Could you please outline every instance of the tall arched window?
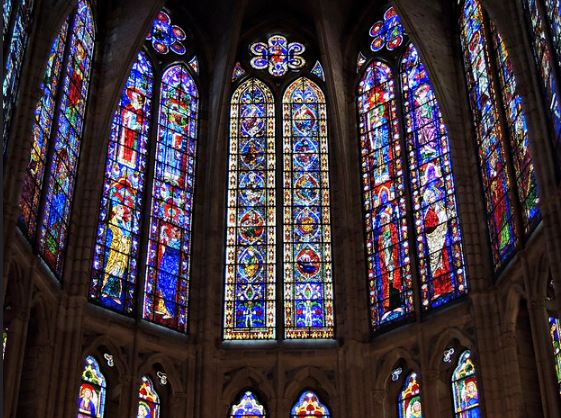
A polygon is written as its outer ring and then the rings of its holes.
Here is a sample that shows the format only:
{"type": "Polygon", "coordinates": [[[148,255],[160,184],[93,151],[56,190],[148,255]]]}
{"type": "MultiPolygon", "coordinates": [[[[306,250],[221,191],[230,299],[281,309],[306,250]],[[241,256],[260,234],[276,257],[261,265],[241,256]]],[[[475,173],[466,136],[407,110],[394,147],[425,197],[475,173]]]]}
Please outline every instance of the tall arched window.
{"type": "Polygon", "coordinates": [[[154,387],[152,380],[148,376],[143,376],[141,385],[138,394],[138,409],[137,418],[160,418],[160,399],[154,387]]]}
{"type": "Polygon", "coordinates": [[[37,250],[47,264],[58,277],[62,275],[77,169],[79,160],[85,113],[89,88],[95,37],[95,31],[93,17],[89,3],[85,0],[80,0],[71,16],[66,20],[53,41],[41,87],[42,95],[35,108],[35,119],[32,130],[33,139],[30,160],[26,170],[20,204],[22,211],[20,222],[21,227],[26,236],[36,245],[37,250]]]}
{"type": "Polygon", "coordinates": [[[405,378],[402,389],[398,397],[398,417],[403,418],[422,417],[422,407],[420,386],[417,380],[417,373],[412,372],[405,378]]]}
{"type": "Polygon", "coordinates": [[[326,418],[330,417],[330,413],[328,407],[322,403],[316,393],[312,391],[308,390],[302,393],[296,402],[293,406],[291,410],[291,418],[295,418],[305,416],[314,416],[318,418],[326,418]]]}
{"type": "Polygon", "coordinates": [[[493,56],[490,48],[492,40],[488,22],[478,0],[466,0],[460,18],[461,40],[473,118],[476,134],[481,173],[486,204],[486,211],[494,264],[498,270],[511,258],[521,244],[521,240],[533,230],[540,218],[537,208],[537,196],[535,175],[528,147],[527,132],[521,99],[516,92],[516,83],[504,45],[498,32],[494,33],[495,52],[493,56]],[[499,72],[499,80],[495,76],[495,70],[499,72]]]}
{"type": "Polygon", "coordinates": [[[93,356],[87,356],[85,360],[85,365],[82,374],[80,387],[78,393],[78,400],[77,405],[78,411],[77,418],[83,418],[89,417],[98,418],[103,418],[106,394],[106,382],[105,378],[101,372],[99,364],[93,356]]]}
{"type": "Polygon", "coordinates": [[[262,418],[266,417],[266,411],[264,407],[258,400],[255,394],[251,391],[247,390],[239,397],[238,403],[232,405],[229,415],[230,418],[244,418],[249,417],[262,418]]]}
{"type": "Polygon", "coordinates": [[[327,131],[327,117],[325,95],[319,83],[324,82],[325,76],[319,60],[311,67],[302,55],[307,48],[299,42],[289,42],[283,35],[271,35],[267,41],[250,44],[248,61],[251,69],[247,72],[239,61],[233,69],[232,80],[237,86],[231,98],[230,129],[224,318],[223,337],[227,340],[276,339],[278,327],[284,331],[284,339],[334,338],[334,322],[327,131]],[[286,84],[272,83],[273,89],[258,78],[257,69],[275,78],[290,77],[286,84]],[[284,308],[284,322],[280,325],[276,319],[278,304],[284,308]],[[283,280],[278,284],[276,268],[281,268],[283,280]],[[311,77],[297,75],[300,70],[306,70],[311,77]],[[278,218],[282,218],[282,228],[276,228],[278,218]],[[282,161],[282,167],[277,167],[277,161],[282,161]]]}
{"type": "Polygon", "coordinates": [[[429,77],[414,45],[408,42],[398,16],[392,6],[384,12],[384,19],[377,22],[370,28],[370,35],[373,39],[370,48],[374,54],[370,59],[361,54],[357,100],[362,166],[362,181],[371,322],[374,330],[410,316],[415,309],[414,298],[415,289],[420,288],[420,300],[423,310],[439,307],[459,297],[467,291],[461,234],[458,217],[447,132],[429,77]],[[407,212],[413,213],[413,220],[408,217],[407,212]]]}
{"type": "Polygon", "coordinates": [[[459,356],[457,366],[454,371],[452,377],[452,392],[453,396],[455,417],[459,418],[470,417],[480,417],[479,394],[477,380],[475,373],[475,367],[472,361],[470,351],[466,350],[459,356]]]}
{"type": "Polygon", "coordinates": [[[122,92],[120,102],[113,119],[109,145],[90,289],[90,298],[98,304],[125,314],[132,314],[136,308],[137,293],[143,290],[142,318],[181,332],[187,332],[188,301],[191,259],[191,230],[194,188],[199,99],[193,67],[184,61],[177,63],[177,58],[187,53],[187,48],[180,42],[186,37],[180,26],[171,25],[171,19],[165,11],[161,10],[147,39],[146,48],[139,53],[122,92]],[[148,179],[152,179],[148,204],[143,199],[148,179]],[[152,129],[153,115],[157,115],[157,129],[152,129]],[[151,58],[150,47],[159,55],[157,60],[151,58]],[[147,210],[150,214],[148,223],[143,224],[147,210]],[[153,100],[153,89],[159,96],[159,100],[153,100]],[[159,36],[167,31],[169,36],[159,36]]]}
{"type": "Polygon", "coordinates": [[[3,6],[3,60],[4,64],[3,83],[3,154],[5,154],[7,145],[11,120],[17,97],[18,87],[24,56],[26,51],[31,30],[34,0],[5,0],[3,6]]]}
{"type": "Polygon", "coordinates": [[[557,154],[557,159],[561,161],[561,84],[561,32],[561,14],[559,0],[522,0],[527,20],[531,34],[530,38],[532,43],[534,59],[540,75],[546,105],[549,109],[549,116],[552,132],[553,144],[557,154]]]}
{"type": "Polygon", "coordinates": [[[549,320],[550,334],[553,351],[555,368],[555,374],[556,376],[560,394],[561,394],[561,321],[557,318],[553,316],[549,316],[549,320]]]}

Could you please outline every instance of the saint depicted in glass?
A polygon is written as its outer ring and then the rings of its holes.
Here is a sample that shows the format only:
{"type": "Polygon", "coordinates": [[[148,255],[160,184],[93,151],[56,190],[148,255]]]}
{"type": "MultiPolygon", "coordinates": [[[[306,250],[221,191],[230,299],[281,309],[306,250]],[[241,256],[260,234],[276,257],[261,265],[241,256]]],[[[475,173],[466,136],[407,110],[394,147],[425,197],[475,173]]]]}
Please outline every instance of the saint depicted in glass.
{"type": "Polygon", "coordinates": [[[553,351],[555,368],[555,372],[559,388],[560,396],[561,394],[561,322],[557,317],[550,316],[549,319],[550,334],[553,351]]]}
{"type": "Polygon", "coordinates": [[[241,396],[238,403],[233,405],[230,410],[229,417],[232,418],[263,418],[266,416],[266,412],[264,406],[260,404],[253,392],[249,391],[245,391],[241,396]]]}
{"type": "Polygon", "coordinates": [[[400,393],[398,399],[398,418],[422,418],[422,408],[420,386],[417,380],[417,373],[412,372],[405,378],[402,391],[400,393]]]}
{"type": "Polygon", "coordinates": [[[232,95],[230,113],[230,140],[229,161],[226,258],[224,324],[224,339],[273,339],[275,335],[276,316],[275,309],[276,218],[275,207],[275,168],[276,170],[274,103],[272,93],[266,85],[253,77],[241,84],[232,95]]]}
{"type": "Polygon", "coordinates": [[[453,373],[452,378],[452,388],[454,404],[454,409],[455,417],[460,418],[480,418],[479,397],[477,379],[475,375],[475,367],[472,361],[470,351],[466,349],[460,356],[458,360],[458,364],[453,373]]]}
{"type": "Polygon", "coordinates": [[[152,202],[144,298],[144,318],[186,332],[187,322],[187,306],[190,271],[191,226],[192,220],[195,168],[198,104],[198,92],[194,81],[185,67],[180,63],[167,69],[162,76],[158,133],[155,168],[152,189],[152,202]]]}
{"type": "Polygon", "coordinates": [[[327,133],[327,121],[325,97],[321,89],[309,79],[303,77],[294,81],[285,91],[283,98],[283,159],[284,163],[283,176],[284,194],[283,198],[284,214],[284,292],[285,338],[334,338],[334,316],[331,239],[330,204],[327,133]]]}
{"type": "Polygon", "coordinates": [[[77,418],[103,418],[106,394],[106,383],[105,378],[101,372],[99,365],[95,358],[91,356],[87,356],[85,360],[85,365],[82,374],[80,387],[78,393],[77,410],[77,418]]]}
{"type": "Polygon", "coordinates": [[[329,409],[319,399],[317,395],[313,391],[307,390],[301,394],[297,402],[293,406],[291,410],[291,417],[294,418],[306,416],[313,416],[317,418],[328,418],[330,415],[329,409]]]}
{"type": "Polygon", "coordinates": [[[144,52],[140,52],[121,93],[119,105],[114,114],[109,144],[105,176],[90,288],[90,297],[102,305],[121,312],[128,313],[132,312],[134,306],[136,291],[137,262],[142,214],[142,197],[145,185],[145,173],[152,93],[153,73],[152,65],[144,52]]]}
{"type": "Polygon", "coordinates": [[[160,400],[158,395],[154,387],[152,380],[148,376],[143,376],[141,385],[138,394],[139,401],[138,405],[138,409],[137,418],[160,418],[160,400]]]}

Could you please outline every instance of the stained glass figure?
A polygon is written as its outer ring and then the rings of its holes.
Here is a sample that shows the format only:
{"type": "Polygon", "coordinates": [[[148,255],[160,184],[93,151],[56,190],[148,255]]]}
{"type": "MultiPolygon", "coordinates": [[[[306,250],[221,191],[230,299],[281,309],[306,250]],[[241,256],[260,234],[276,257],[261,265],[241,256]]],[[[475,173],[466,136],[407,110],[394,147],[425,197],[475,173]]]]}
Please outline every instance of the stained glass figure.
{"type": "Polygon", "coordinates": [[[503,265],[514,253],[518,235],[513,217],[513,204],[509,191],[511,187],[511,174],[507,168],[505,141],[505,133],[500,122],[498,109],[496,81],[491,70],[487,41],[487,31],[484,25],[482,8],[478,0],[466,0],[460,20],[461,28],[461,41],[464,54],[464,60],[470,95],[471,106],[479,151],[481,173],[486,201],[486,208],[493,259],[497,268],[503,265]]]}
{"type": "Polygon", "coordinates": [[[393,75],[389,65],[375,60],[365,70],[358,87],[357,107],[359,115],[359,125],[362,166],[362,186],[365,221],[370,310],[370,320],[374,329],[410,314],[413,310],[412,282],[406,219],[405,192],[403,181],[402,153],[399,141],[399,125],[393,75]]]}
{"type": "Polygon", "coordinates": [[[141,377],[142,382],[138,394],[139,400],[137,418],[159,418],[160,414],[160,400],[153,383],[151,379],[146,376],[141,377]]]}
{"type": "Polygon", "coordinates": [[[502,96],[502,101],[509,131],[511,155],[513,156],[513,163],[519,200],[523,222],[524,231],[527,235],[537,224],[541,218],[538,206],[539,199],[538,195],[536,175],[529,147],[528,131],[522,99],[517,92],[517,83],[512,68],[507,50],[500,34],[492,24],[491,27],[495,54],[499,69],[499,84],[502,96]]]}
{"type": "Polygon", "coordinates": [[[459,357],[457,366],[454,371],[452,377],[452,388],[454,404],[454,409],[455,417],[460,418],[480,418],[480,406],[477,379],[475,373],[475,367],[472,361],[470,351],[466,350],[459,357]]]}
{"type": "Polygon", "coordinates": [[[323,81],[325,81],[324,71],[322,66],[320,62],[318,61],[317,60],[313,67],[310,71],[311,73],[323,81]]]}
{"type": "Polygon", "coordinates": [[[400,393],[398,399],[398,414],[399,418],[422,418],[422,408],[420,386],[417,380],[417,374],[413,371],[405,378],[402,391],[400,393]]]}
{"type": "Polygon", "coordinates": [[[182,55],[186,53],[186,48],[183,42],[186,38],[186,33],[182,28],[176,25],[172,25],[170,17],[163,9],[154,20],[152,28],[147,36],[146,40],[150,41],[154,50],[161,54],[168,54],[170,50],[178,55],[182,55]]]}
{"type": "Polygon", "coordinates": [[[550,333],[553,351],[555,368],[555,372],[557,380],[559,387],[559,392],[561,396],[561,321],[557,318],[550,316],[549,319],[550,333]]]}
{"type": "Polygon", "coordinates": [[[191,67],[195,74],[198,74],[199,72],[199,62],[197,57],[195,55],[189,62],[190,67],[191,67]]]}
{"type": "Polygon", "coordinates": [[[462,240],[458,216],[447,131],[428,75],[415,47],[410,43],[401,62],[401,75],[406,133],[406,139],[414,214],[417,249],[417,258],[421,282],[421,296],[424,309],[440,306],[458,297],[467,291],[463,255],[462,240]]]}
{"type": "Polygon", "coordinates": [[[234,82],[239,79],[246,75],[246,71],[243,68],[239,62],[236,62],[232,74],[232,82],[234,82]]]}
{"type": "Polygon", "coordinates": [[[250,45],[250,53],[254,55],[250,62],[251,66],[256,69],[263,69],[268,68],[268,72],[275,77],[280,77],[286,74],[289,69],[293,70],[297,70],[303,67],[306,61],[301,55],[305,50],[305,46],[297,42],[288,42],[286,37],[279,35],[273,35],[268,38],[268,43],[261,42],[257,42],[250,45]]]}
{"type": "Polygon", "coordinates": [[[33,0],[13,0],[4,2],[3,9],[4,30],[3,35],[3,45],[8,45],[4,59],[3,88],[3,116],[4,120],[3,129],[3,153],[5,154],[12,115],[14,110],[23,60],[28,43],[32,20],[33,0]]]}
{"type": "Polygon", "coordinates": [[[152,190],[152,199],[144,299],[144,319],[185,332],[187,325],[187,307],[191,262],[190,258],[191,234],[196,154],[197,123],[199,100],[196,84],[185,66],[178,64],[170,67],[163,73],[160,93],[160,105],[154,176],[152,190]]]}
{"type": "Polygon", "coordinates": [[[301,394],[297,402],[293,406],[291,410],[291,417],[293,418],[305,416],[313,416],[317,418],[328,418],[330,415],[329,409],[319,399],[317,395],[313,391],[307,390],[301,394]]]}
{"type": "Polygon", "coordinates": [[[20,206],[22,213],[20,223],[25,234],[30,240],[34,239],[37,226],[37,219],[39,212],[40,202],[46,166],[52,126],[54,120],[56,99],[59,91],[58,87],[61,73],[68,29],[68,20],[66,20],[52,43],[46,67],[41,85],[42,94],[35,108],[32,132],[33,136],[31,154],[25,173],[20,200],[20,206]]]}
{"type": "Polygon", "coordinates": [[[374,23],[370,29],[369,34],[373,38],[370,47],[373,52],[379,51],[385,47],[390,51],[393,51],[401,45],[404,39],[404,30],[400,20],[399,16],[393,7],[389,7],[384,14],[384,19],[374,23]]]}
{"type": "MultiPolygon", "coordinates": [[[[38,251],[48,266],[58,275],[62,275],[63,261],[66,246],[70,215],[81,145],[81,139],[90,79],[93,54],[95,31],[92,13],[88,1],[80,0],[77,4],[70,26],[69,41],[66,47],[64,70],[62,75],[55,119],[56,120],[50,146],[52,150],[44,176],[43,193],[44,205],[38,227],[38,237],[37,241],[38,251]]],[[[51,98],[47,97],[45,102],[48,108],[51,98]]],[[[47,95],[51,94],[44,88],[43,93],[47,95]]],[[[34,136],[42,134],[35,131],[34,136]]]]}
{"type": "Polygon", "coordinates": [[[131,313],[134,307],[136,296],[137,261],[142,214],[142,200],[145,184],[145,172],[147,153],[148,130],[151,117],[150,113],[152,96],[153,74],[152,65],[144,53],[140,52],[122,91],[119,105],[114,113],[108,150],[107,161],[93,264],[89,295],[91,299],[104,306],[120,312],[131,313]]]}
{"type": "Polygon", "coordinates": [[[85,365],[82,373],[81,382],[78,394],[77,405],[78,409],[77,418],[85,418],[90,417],[99,418],[103,418],[106,395],[106,382],[105,378],[101,372],[99,364],[93,356],[87,356],[85,360],[85,365]]]}
{"type": "Polygon", "coordinates": [[[283,175],[284,195],[283,199],[284,253],[284,288],[285,338],[334,338],[334,312],[331,243],[329,176],[328,167],[327,118],[325,98],[321,89],[309,79],[303,77],[296,80],[287,87],[283,96],[283,158],[284,162],[283,175]]]}
{"type": "Polygon", "coordinates": [[[237,404],[232,405],[229,416],[231,418],[263,418],[266,416],[266,412],[264,406],[260,403],[252,391],[245,391],[241,396],[237,404]]]}
{"type": "Polygon", "coordinates": [[[561,58],[561,44],[558,43],[560,29],[559,24],[559,8],[552,7],[548,12],[557,10],[557,14],[552,21],[553,27],[549,28],[538,6],[539,0],[524,0],[524,4],[526,9],[526,15],[529,21],[531,33],[531,39],[536,65],[541,76],[543,90],[549,111],[552,128],[553,145],[557,155],[557,159],[561,161],[561,100],[560,98],[561,90],[558,77],[555,66],[558,66],[557,70],[560,70],[559,65],[561,58]],[[551,39],[548,34],[548,29],[552,29],[550,33],[556,33],[558,54],[557,58],[554,57],[554,53],[550,44],[551,39]]]}
{"type": "Polygon", "coordinates": [[[225,295],[223,339],[275,339],[276,316],[275,311],[276,255],[275,172],[276,168],[274,102],[272,94],[268,87],[259,80],[252,78],[241,84],[232,95],[230,113],[230,138],[228,192],[225,295]]]}
{"type": "Polygon", "coordinates": [[[362,53],[363,52],[359,52],[357,56],[357,73],[361,70],[362,66],[366,63],[367,59],[366,58],[362,53]]]}

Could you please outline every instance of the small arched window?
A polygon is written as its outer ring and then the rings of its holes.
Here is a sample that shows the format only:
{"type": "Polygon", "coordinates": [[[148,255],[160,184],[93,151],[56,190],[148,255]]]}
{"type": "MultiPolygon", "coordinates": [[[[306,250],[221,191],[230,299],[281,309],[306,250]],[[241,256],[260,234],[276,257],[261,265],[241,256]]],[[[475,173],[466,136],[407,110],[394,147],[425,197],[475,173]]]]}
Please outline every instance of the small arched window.
{"type": "Polygon", "coordinates": [[[262,418],[266,417],[266,411],[264,406],[260,403],[255,394],[251,391],[247,390],[240,396],[237,403],[232,405],[229,414],[229,418],[244,418],[249,417],[262,418]]]}
{"type": "Polygon", "coordinates": [[[405,378],[402,389],[398,397],[398,414],[399,418],[409,418],[422,417],[422,407],[420,386],[417,380],[417,374],[413,371],[405,378]]]}
{"type": "Polygon", "coordinates": [[[452,391],[454,403],[454,409],[455,417],[459,418],[470,417],[480,417],[480,410],[479,393],[477,379],[475,373],[475,367],[472,361],[470,351],[466,350],[459,356],[457,366],[454,371],[452,377],[452,391]]]}
{"type": "Polygon", "coordinates": [[[10,123],[15,106],[18,94],[18,88],[23,62],[29,39],[32,26],[32,21],[34,4],[34,0],[4,0],[3,5],[3,58],[4,62],[3,85],[3,154],[5,157],[10,128],[10,123]]]}
{"type": "Polygon", "coordinates": [[[148,376],[143,376],[141,380],[142,382],[138,394],[138,409],[137,418],[160,418],[160,400],[159,396],[154,387],[152,380],[148,376]]]}
{"type": "Polygon", "coordinates": [[[416,48],[408,40],[395,9],[389,6],[385,11],[383,20],[377,22],[370,28],[372,58],[359,53],[358,68],[360,79],[357,91],[357,107],[359,124],[364,218],[371,325],[375,331],[413,315],[415,294],[419,288],[421,308],[426,311],[446,304],[467,292],[461,233],[458,217],[448,135],[429,76],[416,48]]]}
{"type": "Polygon", "coordinates": [[[316,393],[312,391],[308,390],[302,393],[296,402],[293,406],[291,410],[291,418],[295,418],[309,416],[314,416],[318,418],[326,418],[330,417],[330,413],[328,407],[322,403],[316,393]]]}
{"type": "Polygon", "coordinates": [[[86,107],[89,89],[95,39],[94,19],[88,0],[79,0],[72,14],[63,24],[53,41],[41,86],[41,96],[35,108],[35,118],[32,130],[33,139],[30,159],[26,169],[20,202],[22,213],[20,224],[22,230],[54,273],[60,277],[62,273],[79,159],[86,107]]]}
{"type": "Polygon", "coordinates": [[[561,321],[557,318],[553,316],[550,316],[549,319],[550,334],[553,351],[554,360],[555,368],[555,374],[556,376],[560,394],[561,394],[561,321]]]}
{"type": "Polygon", "coordinates": [[[528,135],[522,101],[516,90],[516,82],[504,43],[499,33],[495,30],[491,34],[489,23],[478,0],[465,0],[460,18],[461,37],[466,75],[477,142],[479,159],[493,260],[497,270],[504,266],[521,246],[522,240],[530,234],[541,218],[537,207],[537,187],[534,169],[528,146],[528,135]],[[498,81],[495,75],[495,70],[499,73],[498,81]]]}
{"type": "Polygon", "coordinates": [[[96,418],[103,418],[104,414],[105,401],[106,397],[106,382],[105,378],[101,372],[99,364],[93,356],[87,356],[81,378],[81,384],[78,393],[78,401],[77,405],[78,411],[77,418],[84,418],[89,417],[96,418]]]}
{"type": "Polygon", "coordinates": [[[199,103],[198,90],[195,79],[199,67],[190,45],[186,47],[182,42],[187,36],[179,26],[172,24],[168,12],[161,11],[155,20],[144,49],[139,53],[121,94],[119,105],[114,114],[109,142],[89,297],[99,305],[130,315],[135,311],[138,292],[143,292],[142,318],[181,332],[187,332],[188,305],[191,259],[191,240],[199,103]],[[149,186],[149,202],[144,201],[143,195],[149,186]],[[176,61],[184,56],[193,55],[190,61],[176,61]],[[159,56],[153,57],[152,49],[159,56]],[[163,32],[170,36],[160,36],[163,32]]]}

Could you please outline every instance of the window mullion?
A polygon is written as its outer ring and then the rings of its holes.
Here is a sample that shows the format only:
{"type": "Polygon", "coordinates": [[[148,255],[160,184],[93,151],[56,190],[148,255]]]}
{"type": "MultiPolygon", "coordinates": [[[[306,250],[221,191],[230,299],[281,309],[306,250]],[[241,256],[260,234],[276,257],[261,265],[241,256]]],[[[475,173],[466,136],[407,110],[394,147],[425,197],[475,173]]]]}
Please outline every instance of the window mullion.
{"type": "Polygon", "coordinates": [[[276,162],[275,183],[276,243],[275,242],[276,252],[276,293],[275,297],[276,301],[276,323],[277,335],[276,340],[280,341],[284,340],[285,328],[285,300],[287,296],[284,291],[285,266],[284,261],[285,248],[289,246],[291,251],[293,251],[292,243],[284,240],[285,226],[284,221],[284,194],[287,192],[292,195],[292,186],[287,191],[284,186],[284,178],[288,169],[292,170],[292,161],[290,158],[290,167],[285,167],[285,156],[283,151],[284,139],[284,129],[285,123],[292,123],[290,118],[288,122],[284,120],[284,114],[283,91],[279,89],[273,92],[275,103],[275,112],[274,116],[275,122],[275,158],[276,162]]]}

